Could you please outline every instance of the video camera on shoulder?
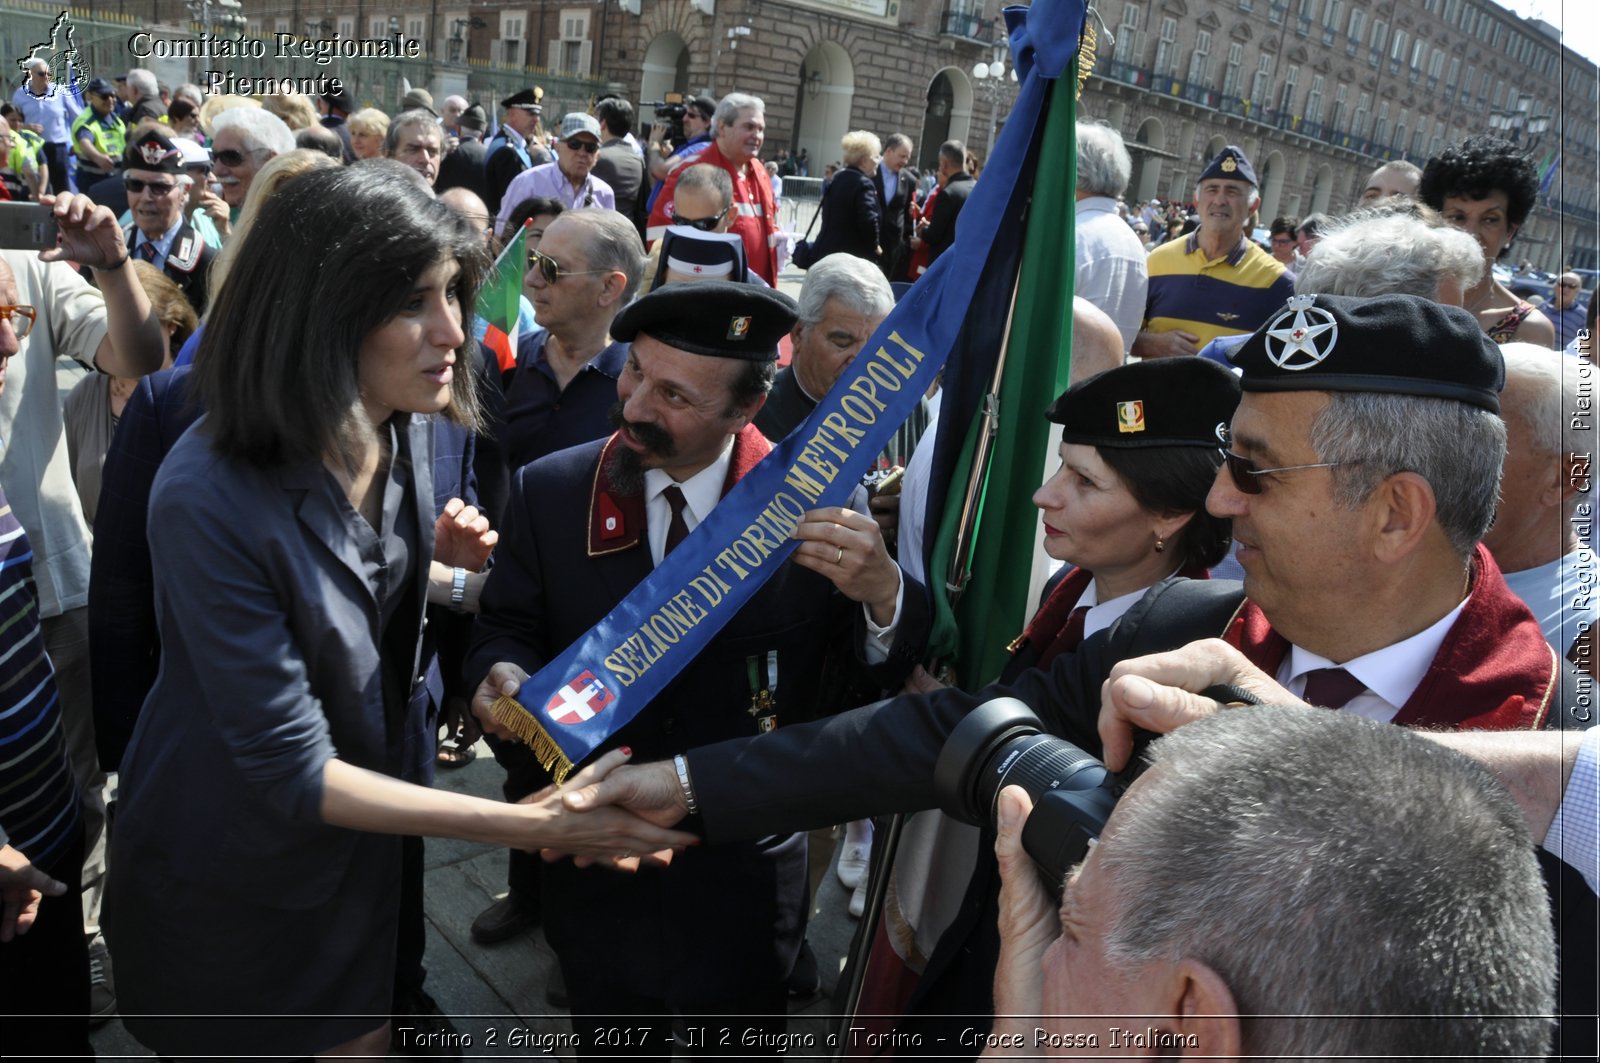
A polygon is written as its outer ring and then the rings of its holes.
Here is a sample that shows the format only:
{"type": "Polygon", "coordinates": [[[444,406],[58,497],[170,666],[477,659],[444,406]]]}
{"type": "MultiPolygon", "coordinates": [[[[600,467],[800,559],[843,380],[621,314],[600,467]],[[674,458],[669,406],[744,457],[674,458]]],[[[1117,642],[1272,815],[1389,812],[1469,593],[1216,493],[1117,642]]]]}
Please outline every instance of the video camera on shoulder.
{"type": "Polygon", "coordinates": [[[662,135],[657,135],[653,138],[676,148],[683,145],[687,139],[683,121],[687,109],[682,93],[665,93],[663,101],[644,101],[642,107],[653,107],[656,120],[652,133],[658,129],[663,131],[662,135]]]}

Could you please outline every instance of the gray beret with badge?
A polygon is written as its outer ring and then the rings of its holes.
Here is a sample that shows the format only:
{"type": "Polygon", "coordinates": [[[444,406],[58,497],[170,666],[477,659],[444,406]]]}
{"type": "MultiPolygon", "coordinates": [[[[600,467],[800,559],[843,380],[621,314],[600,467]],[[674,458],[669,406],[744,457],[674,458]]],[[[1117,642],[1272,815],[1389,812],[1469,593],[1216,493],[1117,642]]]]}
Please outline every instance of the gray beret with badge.
{"type": "Polygon", "coordinates": [[[1500,351],[1468,311],[1411,295],[1360,297],[1297,293],[1277,313],[1228,356],[1240,372],[1244,392],[1337,391],[1399,394],[1455,400],[1497,413],[1506,373],[1500,351]]]}
{"type": "Polygon", "coordinates": [[[615,340],[630,341],[642,333],[670,346],[699,355],[751,361],[776,361],[779,341],[790,332],[799,317],[795,299],[773,288],[727,281],[700,281],[665,285],[634,301],[618,314],[609,330],[615,340]]]}
{"type": "Polygon", "coordinates": [[[1054,401],[1045,413],[1048,420],[1063,426],[1062,442],[1119,448],[1174,447],[1202,447],[1214,449],[1222,446],[1223,432],[1239,402],[1241,389],[1233,373],[1218,363],[1207,359],[1187,357],[1146,360],[1108,369],[1074,385],[1054,401]]]}

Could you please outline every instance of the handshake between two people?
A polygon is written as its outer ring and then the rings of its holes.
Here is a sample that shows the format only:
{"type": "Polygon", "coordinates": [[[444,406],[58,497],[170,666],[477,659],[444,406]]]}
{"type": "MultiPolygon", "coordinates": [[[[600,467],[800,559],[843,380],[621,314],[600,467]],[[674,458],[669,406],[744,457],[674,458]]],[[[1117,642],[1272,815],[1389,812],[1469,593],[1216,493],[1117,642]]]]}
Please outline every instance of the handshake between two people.
{"type": "MultiPolygon", "coordinates": [[[[691,813],[684,790],[671,760],[634,765],[626,747],[611,751],[580,770],[560,788],[551,786],[522,800],[548,810],[548,827],[562,842],[539,850],[547,861],[571,856],[580,866],[598,864],[633,872],[642,866],[663,866],[688,846],[701,844],[699,836],[672,829],[691,813]]],[[[1197,692],[1226,686],[1266,703],[1291,706],[1299,701],[1227,643],[1214,639],[1192,643],[1177,650],[1119,662],[1103,686],[1098,728],[1104,746],[1102,759],[1113,772],[1125,766],[1133,754],[1135,728],[1161,734],[1216,712],[1224,705],[1197,692]]],[[[472,710],[488,734],[513,742],[516,736],[492,715],[496,698],[516,695],[529,675],[516,664],[503,662],[495,665],[473,695],[472,710]]]]}

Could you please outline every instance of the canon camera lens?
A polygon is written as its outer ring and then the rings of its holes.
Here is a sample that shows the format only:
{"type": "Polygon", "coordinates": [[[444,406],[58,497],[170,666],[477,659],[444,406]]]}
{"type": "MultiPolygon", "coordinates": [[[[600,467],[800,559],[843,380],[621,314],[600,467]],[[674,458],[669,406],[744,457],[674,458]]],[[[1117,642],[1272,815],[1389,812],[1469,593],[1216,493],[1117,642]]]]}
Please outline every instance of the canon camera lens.
{"type": "Polygon", "coordinates": [[[1026,705],[1014,698],[998,698],[978,706],[954,728],[937,761],[935,779],[943,811],[965,822],[994,830],[999,792],[1007,785],[1017,785],[1026,790],[1035,804],[1022,833],[1023,845],[1052,889],[1059,890],[1065,873],[1085,857],[1090,840],[1098,837],[1115,806],[1121,787],[1100,761],[1068,741],[1043,733],[1041,722],[1026,705]]]}

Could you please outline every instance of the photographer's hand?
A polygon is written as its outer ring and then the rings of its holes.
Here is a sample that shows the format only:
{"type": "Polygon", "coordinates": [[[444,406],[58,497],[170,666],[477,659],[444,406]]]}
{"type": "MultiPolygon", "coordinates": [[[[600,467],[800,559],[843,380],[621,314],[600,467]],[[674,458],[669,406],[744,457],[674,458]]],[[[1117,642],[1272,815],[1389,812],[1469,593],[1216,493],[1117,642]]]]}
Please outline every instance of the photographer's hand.
{"type": "Polygon", "coordinates": [[[1163,734],[1220,710],[1223,704],[1196,693],[1218,685],[1232,685],[1256,697],[1261,703],[1293,705],[1303,704],[1236,649],[1220,639],[1199,640],[1173,651],[1125,660],[1115,665],[1102,687],[1102,704],[1097,727],[1102,741],[1102,760],[1111,771],[1121,771],[1132,757],[1134,728],[1163,734]]]}
{"type": "Polygon", "coordinates": [[[1043,957],[1060,933],[1059,915],[1040,880],[1036,865],[1023,848],[1020,834],[1033,805],[1026,791],[1016,785],[1003,788],[998,801],[995,851],[1002,882],[999,898],[1000,950],[994,984],[995,1035],[1031,1031],[1032,1017],[1043,1014],[1043,957]]]}

